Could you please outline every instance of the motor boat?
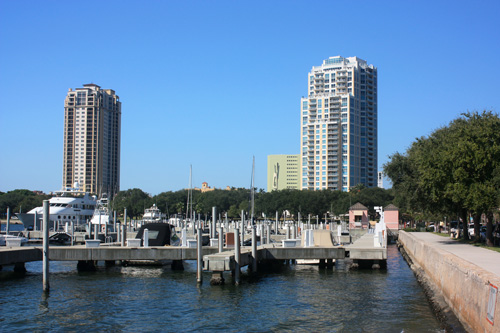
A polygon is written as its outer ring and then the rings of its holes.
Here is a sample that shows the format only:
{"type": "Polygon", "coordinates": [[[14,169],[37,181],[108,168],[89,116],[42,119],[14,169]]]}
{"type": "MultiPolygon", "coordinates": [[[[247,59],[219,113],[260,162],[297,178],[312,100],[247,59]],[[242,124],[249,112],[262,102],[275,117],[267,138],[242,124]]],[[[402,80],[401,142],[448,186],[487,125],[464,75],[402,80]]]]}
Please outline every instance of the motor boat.
{"type": "MultiPolygon", "coordinates": [[[[86,192],[80,191],[77,184],[74,188],[68,188],[54,192],[54,196],[49,201],[49,228],[57,229],[71,222],[75,225],[83,224],[92,218],[96,203],[96,197],[86,192]]],[[[15,213],[19,219],[23,224],[26,230],[41,230],[41,226],[43,219],[43,206],[34,208],[27,213],[15,213]]]]}

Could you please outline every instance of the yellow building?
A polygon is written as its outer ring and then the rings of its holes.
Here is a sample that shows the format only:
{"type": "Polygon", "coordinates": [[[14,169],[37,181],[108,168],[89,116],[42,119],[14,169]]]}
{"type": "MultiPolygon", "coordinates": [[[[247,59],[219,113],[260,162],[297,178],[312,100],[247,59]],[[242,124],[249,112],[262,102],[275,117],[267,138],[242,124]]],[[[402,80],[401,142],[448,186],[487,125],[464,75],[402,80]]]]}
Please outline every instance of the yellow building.
{"type": "Polygon", "coordinates": [[[299,155],[268,155],[267,176],[267,191],[287,189],[300,189],[299,176],[299,155]]]}

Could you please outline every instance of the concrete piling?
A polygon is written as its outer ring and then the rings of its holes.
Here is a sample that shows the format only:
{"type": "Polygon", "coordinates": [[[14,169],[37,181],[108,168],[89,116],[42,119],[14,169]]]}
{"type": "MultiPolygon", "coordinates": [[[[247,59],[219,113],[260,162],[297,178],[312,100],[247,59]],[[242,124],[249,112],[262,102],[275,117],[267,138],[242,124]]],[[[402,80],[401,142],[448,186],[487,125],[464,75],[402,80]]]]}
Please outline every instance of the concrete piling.
{"type": "Polygon", "coordinates": [[[235,267],[234,274],[235,284],[238,285],[240,284],[240,277],[241,271],[240,273],[241,255],[241,243],[239,235],[239,228],[236,228],[235,233],[235,267]]]}
{"type": "Polygon", "coordinates": [[[43,291],[47,293],[50,289],[49,278],[49,223],[49,200],[44,200],[43,203],[43,256],[42,254],[43,261],[43,265],[42,269],[43,273],[43,291]]]}
{"type": "Polygon", "coordinates": [[[245,222],[245,214],[244,210],[241,210],[241,229],[240,227],[241,233],[241,243],[245,242],[244,241],[245,222]]]}
{"type": "Polygon", "coordinates": [[[197,237],[197,282],[198,284],[202,284],[203,277],[202,274],[203,257],[202,252],[202,230],[198,228],[197,237]]]}
{"type": "Polygon", "coordinates": [[[127,210],[128,209],[124,208],[124,224],[127,229],[127,210]]]}
{"type": "Polygon", "coordinates": [[[116,242],[121,244],[121,227],[120,223],[117,223],[115,227],[116,229],[117,235],[116,242]]]}
{"type": "Polygon", "coordinates": [[[255,273],[257,272],[257,250],[256,231],[256,226],[252,217],[252,272],[255,273]]]}
{"type": "Polygon", "coordinates": [[[14,264],[14,272],[23,274],[27,272],[26,268],[25,267],[25,263],[23,262],[19,262],[14,264]]]}
{"type": "Polygon", "coordinates": [[[75,226],[73,220],[71,223],[71,246],[75,245],[74,244],[74,240],[75,226]]]}
{"type": "Polygon", "coordinates": [[[218,242],[218,246],[219,252],[223,252],[224,238],[224,232],[223,227],[221,222],[219,227],[218,242]]]}
{"type": "Polygon", "coordinates": [[[214,205],[214,207],[212,207],[212,215],[211,234],[211,238],[215,238],[216,233],[217,215],[217,209],[214,205]]]}
{"type": "Polygon", "coordinates": [[[278,211],[276,211],[276,215],[275,226],[275,235],[278,235],[278,223],[279,219],[278,215],[278,211]]]}
{"type": "Polygon", "coordinates": [[[214,271],[213,273],[212,271],[212,276],[210,282],[211,285],[224,285],[225,279],[224,281],[223,272],[221,271],[214,271]]]}
{"type": "Polygon", "coordinates": [[[121,246],[124,247],[126,246],[127,230],[126,226],[126,222],[124,222],[124,224],[120,227],[122,227],[121,242],[121,246]]]}
{"type": "Polygon", "coordinates": [[[10,207],[7,207],[7,219],[6,230],[6,234],[8,235],[10,231],[10,220],[11,216],[10,211],[10,207]]]}
{"type": "Polygon", "coordinates": [[[148,246],[149,248],[149,231],[146,227],[146,229],[144,229],[143,236],[143,246],[147,248],[148,246]]]}

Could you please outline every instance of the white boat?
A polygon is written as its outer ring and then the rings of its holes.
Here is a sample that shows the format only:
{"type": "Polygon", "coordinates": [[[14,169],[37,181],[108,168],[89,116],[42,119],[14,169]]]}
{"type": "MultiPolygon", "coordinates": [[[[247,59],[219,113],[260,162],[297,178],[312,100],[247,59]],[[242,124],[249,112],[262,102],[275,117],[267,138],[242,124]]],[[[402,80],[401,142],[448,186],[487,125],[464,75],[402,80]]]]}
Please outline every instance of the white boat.
{"type": "Polygon", "coordinates": [[[28,239],[24,237],[20,236],[8,235],[0,235],[0,246],[5,246],[9,245],[14,246],[21,246],[26,243],[27,243],[28,239]]]}
{"type": "Polygon", "coordinates": [[[157,223],[164,222],[164,217],[160,210],[156,205],[157,204],[153,204],[153,206],[145,210],[144,214],[142,219],[143,223],[157,223]]]}
{"type": "MultiPolygon", "coordinates": [[[[91,219],[96,205],[96,196],[90,196],[89,193],[80,191],[76,185],[75,188],[68,188],[55,192],[53,197],[49,200],[49,227],[52,229],[57,222],[61,228],[66,222],[70,223],[72,222],[76,225],[87,223],[85,222],[91,219]]],[[[27,213],[16,213],[17,216],[27,230],[33,230],[36,214],[36,230],[40,230],[43,219],[43,207],[35,207],[27,213]]]]}
{"type": "Polygon", "coordinates": [[[101,231],[104,231],[105,226],[108,225],[112,225],[112,217],[110,216],[110,212],[108,206],[108,199],[106,194],[103,194],[101,198],[98,200],[93,213],[91,220],[91,224],[94,225],[98,224],[98,225],[102,226],[100,227],[101,231]]]}

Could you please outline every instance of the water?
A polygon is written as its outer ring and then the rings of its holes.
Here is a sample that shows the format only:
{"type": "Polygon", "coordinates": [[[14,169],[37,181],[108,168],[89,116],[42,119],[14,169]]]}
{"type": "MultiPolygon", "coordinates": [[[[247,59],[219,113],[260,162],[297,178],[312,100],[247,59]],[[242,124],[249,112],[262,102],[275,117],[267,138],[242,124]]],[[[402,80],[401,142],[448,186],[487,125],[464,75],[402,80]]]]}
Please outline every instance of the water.
{"type": "Polygon", "coordinates": [[[349,273],[319,270],[317,266],[291,266],[278,273],[271,273],[250,279],[247,275],[240,286],[230,284],[230,274],[225,274],[227,284],[223,286],[209,286],[210,274],[206,273],[202,287],[196,287],[196,262],[186,262],[184,272],[172,271],[168,266],[164,268],[115,267],[107,268],[100,266],[97,272],[77,273],[75,262],[51,262],[50,295],[46,297],[42,290],[41,262],[25,264],[29,272],[25,277],[16,277],[9,267],[0,272],[0,331],[158,331],[207,331],[220,330],[232,332],[296,331],[301,332],[319,331],[344,332],[356,331],[371,332],[440,332],[440,326],[415,278],[394,245],[388,249],[388,271],[353,271],[349,273]]]}
{"type": "MultiPolygon", "coordinates": [[[[22,224],[12,224],[12,222],[9,226],[9,232],[14,232],[23,231],[24,229],[24,225],[22,224]]],[[[5,232],[6,230],[6,224],[1,224],[0,229],[0,231],[5,232]]]]}

